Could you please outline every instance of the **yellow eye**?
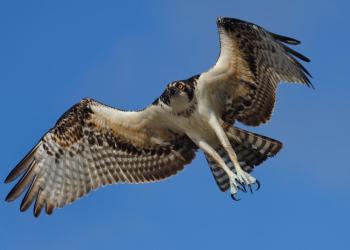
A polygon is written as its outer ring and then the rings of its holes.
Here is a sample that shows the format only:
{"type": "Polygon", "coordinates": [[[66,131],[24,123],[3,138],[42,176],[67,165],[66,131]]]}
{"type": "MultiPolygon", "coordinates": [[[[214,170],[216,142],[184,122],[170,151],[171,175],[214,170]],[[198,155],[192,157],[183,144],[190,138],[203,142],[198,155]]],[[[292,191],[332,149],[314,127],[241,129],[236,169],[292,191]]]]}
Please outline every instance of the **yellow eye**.
{"type": "Polygon", "coordinates": [[[179,83],[177,86],[178,89],[183,90],[185,89],[185,87],[183,83],[179,83]]]}

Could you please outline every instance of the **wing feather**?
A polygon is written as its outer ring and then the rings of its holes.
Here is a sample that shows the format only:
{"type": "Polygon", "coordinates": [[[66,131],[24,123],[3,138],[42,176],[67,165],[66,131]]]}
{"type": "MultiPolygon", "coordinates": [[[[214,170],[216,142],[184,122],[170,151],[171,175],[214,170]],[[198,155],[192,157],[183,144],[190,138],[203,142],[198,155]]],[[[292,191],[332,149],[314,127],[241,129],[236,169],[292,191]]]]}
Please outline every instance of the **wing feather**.
{"type": "Polygon", "coordinates": [[[307,57],[292,49],[284,44],[296,45],[300,43],[298,40],[288,37],[272,33],[257,25],[240,20],[231,18],[219,18],[217,22],[220,38],[221,51],[217,62],[213,68],[201,75],[198,81],[202,85],[211,89],[215,86],[218,91],[225,94],[217,94],[216,103],[222,103],[222,119],[231,124],[236,120],[248,125],[256,126],[269,120],[273,110],[275,102],[275,92],[280,81],[301,83],[313,88],[309,79],[310,73],[298,62],[296,58],[306,62],[311,61],[307,57]],[[222,96],[226,96],[226,102],[221,100],[222,96]]]}
{"type": "Polygon", "coordinates": [[[8,194],[6,201],[12,201],[19,197],[21,193],[27,190],[20,207],[21,212],[27,210],[35,200],[34,215],[38,217],[44,206],[47,213],[51,214],[55,208],[64,206],[87,194],[91,191],[105,185],[116,183],[142,183],[158,181],[176,174],[195,157],[196,147],[187,136],[176,134],[166,129],[162,130],[159,126],[157,130],[152,128],[154,112],[150,109],[157,107],[153,106],[143,111],[127,113],[108,107],[90,99],[84,99],[69,110],[59,119],[54,128],[49,131],[30,152],[10,173],[4,182],[8,183],[22,175],[22,177],[8,194]]]}

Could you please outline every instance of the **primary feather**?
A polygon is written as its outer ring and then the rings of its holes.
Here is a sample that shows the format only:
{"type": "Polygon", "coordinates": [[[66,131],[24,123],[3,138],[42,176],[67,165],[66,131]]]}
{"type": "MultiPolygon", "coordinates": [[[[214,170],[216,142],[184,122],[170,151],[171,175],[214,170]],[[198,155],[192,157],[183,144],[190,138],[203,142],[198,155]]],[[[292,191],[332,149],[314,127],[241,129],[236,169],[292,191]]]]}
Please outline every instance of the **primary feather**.
{"type": "Polygon", "coordinates": [[[199,81],[206,85],[214,85],[218,90],[225,93],[221,95],[217,95],[219,99],[224,94],[226,101],[222,103],[222,117],[226,122],[231,123],[237,120],[247,125],[256,126],[266,122],[270,119],[275,103],[275,97],[278,84],[282,81],[306,84],[307,86],[313,87],[309,79],[310,73],[295,59],[297,58],[307,62],[311,61],[306,57],[288,47],[284,43],[295,45],[301,43],[294,39],[272,33],[257,25],[237,19],[229,18],[219,18],[217,22],[220,38],[221,51],[217,62],[213,68],[201,75],[199,81]]]}
{"type": "MultiPolygon", "coordinates": [[[[148,110],[141,111],[133,118],[126,116],[118,117],[118,110],[105,106],[90,99],[84,99],[69,110],[60,118],[55,127],[49,131],[8,176],[5,182],[11,182],[23,173],[24,175],[9,193],[6,200],[11,201],[17,198],[23,191],[28,190],[21,205],[21,211],[25,211],[35,200],[34,213],[37,217],[44,206],[49,214],[54,208],[63,206],[99,187],[109,184],[118,183],[141,183],[158,181],[176,174],[195,157],[196,146],[184,135],[180,136],[163,131],[168,138],[158,136],[150,130],[146,132],[137,126],[132,127],[133,119],[147,123],[146,118],[141,118],[144,113],[153,114],[148,110]],[[124,127],[123,122],[128,122],[129,126],[124,127]],[[113,120],[113,115],[119,118],[113,120]],[[157,143],[151,140],[159,139],[157,143]]],[[[153,119],[148,115],[149,120],[153,119]]]]}

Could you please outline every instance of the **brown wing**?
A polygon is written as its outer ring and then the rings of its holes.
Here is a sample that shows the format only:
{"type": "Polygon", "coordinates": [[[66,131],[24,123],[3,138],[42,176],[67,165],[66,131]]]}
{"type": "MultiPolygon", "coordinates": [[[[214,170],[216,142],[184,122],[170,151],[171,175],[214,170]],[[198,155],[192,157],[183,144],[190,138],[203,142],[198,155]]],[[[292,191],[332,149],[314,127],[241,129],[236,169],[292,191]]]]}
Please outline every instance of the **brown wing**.
{"type": "Polygon", "coordinates": [[[220,40],[221,48],[220,55],[216,64],[212,69],[200,76],[199,81],[201,81],[208,85],[215,85],[219,91],[224,92],[219,97],[226,96],[226,101],[222,104],[224,105],[222,118],[227,122],[232,123],[237,120],[247,125],[251,125],[256,126],[269,120],[273,110],[275,102],[275,95],[277,86],[280,81],[302,83],[308,86],[312,86],[308,77],[310,75],[306,69],[295,59],[298,58],[309,63],[310,60],[304,56],[286,46],[284,43],[294,45],[301,43],[291,38],[274,34],[254,24],[231,18],[219,18],[217,22],[220,35],[220,40]]]}
{"type": "Polygon", "coordinates": [[[26,211],[35,200],[34,215],[39,216],[43,206],[50,215],[56,207],[62,207],[93,190],[105,185],[116,183],[142,183],[158,181],[176,174],[195,157],[196,147],[188,137],[174,134],[166,130],[158,129],[153,131],[148,126],[154,117],[152,110],[158,107],[152,106],[141,112],[124,112],[108,107],[89,99],[85,99],[68,110],[57,123],[39,142],[34,148],[12,171],[4,182],[9,183],[22,174],[22,177],[7,196],[6,201],[14,201],[23,191],[27,190],[20,207],[21,211],[26,211]]]}

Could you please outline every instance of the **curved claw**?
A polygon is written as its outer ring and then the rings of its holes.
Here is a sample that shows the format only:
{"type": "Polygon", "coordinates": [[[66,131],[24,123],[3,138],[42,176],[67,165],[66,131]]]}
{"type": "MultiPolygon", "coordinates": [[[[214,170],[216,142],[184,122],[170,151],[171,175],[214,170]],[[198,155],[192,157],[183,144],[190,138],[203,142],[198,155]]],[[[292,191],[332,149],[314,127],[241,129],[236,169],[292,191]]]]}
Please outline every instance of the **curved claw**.
{"type": "Polygon", "coordinates": [[[248,186],[251,194],[253,194],[252,185],[250,183],[248,186]]]}
{"type": "Polygon", "coordinates": [[[247,192],[244,186],[237,186],[237,189],[245,193],[247,192]]]}
{"type": "Polygon", "coordinates": [[[240,185],[237,185],[237,188],[241,191],[246,193],[247,191],[245,186],[243,182],[242,184],[239,180],[236,179],[236,182],[240,185]]]}
{"type": "Polygon", "coordinates": [[[260,189],[261,185],[259,181],[257,179],[255,183],[257,184],[257,188],[254,190],[257,191],[260,189]]]}
{"type": "Polygon", "coordinates": [[[236,196],[238,195],[234,194],[231,194],[231,198],[236,201],[240,201],[241,199],[236,196]]]}

